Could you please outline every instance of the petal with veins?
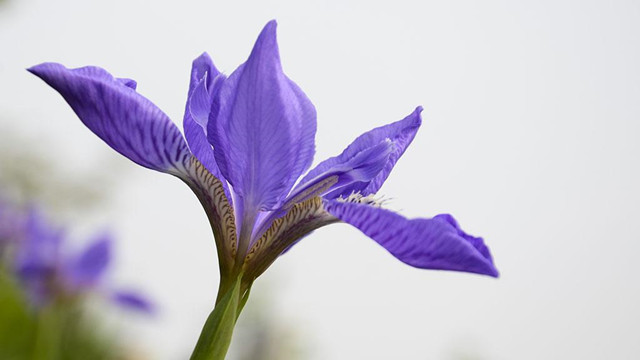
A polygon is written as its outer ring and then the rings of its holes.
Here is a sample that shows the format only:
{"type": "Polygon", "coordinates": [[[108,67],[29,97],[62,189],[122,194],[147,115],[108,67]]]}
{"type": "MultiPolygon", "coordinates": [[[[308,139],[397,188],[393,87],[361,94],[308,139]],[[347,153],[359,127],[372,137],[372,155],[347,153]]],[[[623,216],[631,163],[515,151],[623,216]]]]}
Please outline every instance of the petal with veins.
{"type": "Polygon", "coordinates": [[[394,145],[394,149],[384,166],[379,173],[368,181],[344,187],[339,191],[335,191],[324,197],[334,199],[343,195],[347,196],[353,192],[358,192],[364,195],[375,193],[379,190],[398,160],[412,141],[421,124],[421,119],[420,114],[423,108],[419,107],[415,109],[415,111],[402,120],[380,127],[376,128],[361,135],[352,142],[340,155],[328,159],[320,163],[305,176],[301,182],[304,183],[328,171],[332,168],[348,161],[362,151],[377,145],[388,138],[394,145]]]}
{"type": "Polygon", "coordinates": [[[216,160],[224,176],[243,199],[245,206],[263,210],[273,209],[280,205],[302,172],[308,168],[313,158],[316,126],[316,110],[303,92],[282,72],[276,39],[276,25],[273,20],[267,24],[259,36],[248,60],[229,76],[223,84],[214,101],[208,125],[208,138],[214,149],[216,160]]]}
{"type": "Polygon", "coordinates": [[[137,163],[148,168],[165,172],[182,172],[190,153],[180,131],[162,111],[132,88],[135,83],[130,80],[118,80],[103,69],[96,67],[86,67],[75,69],[68,69],[57,63],[44,63],[28,69],[60,93],[85,125],[115,150],[137,163]]]}
{"type": "Polygon", "coordinates": [[[377,207],[357,203],[345,202],[338,200],[325,200],[325,209],[334,216],[356,227],[383,247],[401,261],[418,268],[460,271],[482,274],[497,277],[498,273],[488,249],[481,238],[477,238],[464,233],[450,215],[439,215],[431,219],[407,219],[393,212],[377,207]]]}
{"type": "Polygon", "coordinates": [[[204,53],[193,61],[190,80],[188,97],[183,120],[183,125],[187,142],[190,149],[193,154],[205,167],[210,172],[215,176],[222,181],[228,198],[230,199],[230,192],[215,160],[213,149],[207,140],[206,133],[208,118],[213,98],[224,78],[224,76],[217,70],[208,54],[204,53]]]}

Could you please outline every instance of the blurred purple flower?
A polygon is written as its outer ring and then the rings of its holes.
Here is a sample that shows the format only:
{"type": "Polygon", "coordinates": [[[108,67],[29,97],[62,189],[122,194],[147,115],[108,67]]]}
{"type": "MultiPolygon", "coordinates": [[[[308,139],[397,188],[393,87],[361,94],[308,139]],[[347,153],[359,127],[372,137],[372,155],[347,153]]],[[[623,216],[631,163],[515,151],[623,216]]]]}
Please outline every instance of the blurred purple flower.
{"type": "Polygon", "coordinates": [[[421,106],[403,119],[367,132],[360,136],[339,155],[325,160],[308,172],[315,150],[316,110],[305,94],[282,70],[276,38],[276,22],[271,20],[263,29],[247,61],[227,77],[218,71],[206,52],[194,60],[183,122],[186,140],[167,116],[149,100],[137,93],[135,81],[114,77],[100,67],[69,69],[57,63],[44,63],[28,69],[61,94],[85,125],[115,150],[142,166],[177,176],[190,186],[206,209],[216,239],[222,275],[243,273],[243,279],[250,283],[287,249],[300,239],[319,227],[341,221],[351,224],[373,239],[401,261],[419,268],[452,270],[499,276],[490,254],[482,239],[464,233],[450,214],[411,220],[381,207],[374,197],[414,137],[421,124],[421,106]]]}
{"type": "Polygon", "coordinates": [[[107,233],[101,234],[91,239],[86,247],[77,252],[69,253],[64,247],[65,236],[64,231],[48,222],[38,210],[33,209],[27,214],[24,233],[18,246],[14,265],[17,276],[33,303],[40,306],[47,304],[55,299],[65,299],[93,292],[103,293],[115,300],[117,304],[134,309],[148,312],[152,310],[151,304],[141,296],[134,293],[128,293],[112,289],[106,284],[105,277],[108,271],[112,255],[112,239],[107,233]],[[117,300],[124,295],[138,300],[125,302],[117,300]]]}
{"type": "Polygon", "coordinates": [[[13,245],[18,242],[25,225],[26,219],[23,212],[18,210],[13,206],[4,198],[0,196],[0,261],[3,260],[6,251],[13,245]]]}

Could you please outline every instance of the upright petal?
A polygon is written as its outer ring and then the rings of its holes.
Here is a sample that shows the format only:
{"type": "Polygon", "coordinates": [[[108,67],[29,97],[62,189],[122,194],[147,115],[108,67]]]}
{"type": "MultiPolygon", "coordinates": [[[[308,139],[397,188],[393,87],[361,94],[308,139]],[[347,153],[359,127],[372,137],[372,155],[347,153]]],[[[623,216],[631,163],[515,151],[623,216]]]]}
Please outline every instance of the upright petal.
{"type": "Polygon", "coordinates": [[[481,238],[474,237],[464,233],[450,215],[439,215],[431,219],[407,219],[393,212],[369,205],[333,200],[325,200],[325,209],[334,216],[352,225],[377,242],[398,259],[414,267],[432,269],[461,271],[481,274],[497,277],[498,273],[488,249],[481,238]]]}
{"type": "Polygon", "coordinates": [[[217,76],[221,74],[219,70],[215,66],[211,58],[208,53],[205,52],[192,61],[192,66],[188,94],[191,94],[195,88],[198,82],[207,74],[207,80],[206,87],[211,90],[213,82],[217,76]]]}
{"type": "Polygon", "coordinates": [[[316,113],[314,107],[299,87],[285,76],[282,70],[276,40],[276,22],[271,20],[263,29],[247,61],[231,74],[221,87],[214,100],[208,126],[208,139],[214,147],[216,160],[224,176],[247,205],[264,210],[277,207],[288,193],[297,179],[310,165],[314,151],[314,140],[316,129],[316,113]]]}
{"type": "Polygon", "coordinates": [[[334,168],[342,166],[362,151],[375,146],[388,139],[394,144],[394,149],[381,171],[368,181],[353,184],[328,193],[325,197],[331,199],[337,198],[342,195],[347,196],[353,192],[358,192],[365,196],[377,192],[384,182],[395,165],[415,136],[416,133],[421,124],[421,119],[420,114],[423,107],[418,107],[410,115],[399,121],[380,127],[374,129],[361,135],[352,142],[340,155],[328,159],[320,163],[306,175],[300,183],[303,184],[318,176],[323,173],[331,172],[334,168]]]}
{"type": "Polygon", "coordinates": [[[182,171],[190,153],[180,132],[167,116],[152,103],[134,90],[136,83],[128,79],[117,79],[103,69],[96,67],[86,67],[75,69],[68,69],[57,63],[44,63],[28,69],[60,93],[85,125],[115,150],[142,166],[159,171],[170,172],[182,171]]]}
{"type": "Polygon", "coordinates": [[[111,260],[111,248],[112,242],[109,234],[101,234],[76,256],[71,258],[65,269],[67,280],[72,288],[79,289],[97,285],[101,280],[106,271],[111,260]]]}
{"type": "MultiPolygon", "coordinates": [[[[212,146],[208,142],[206,136],[207,124],[213,97],[225,77],[217,70],[208,54],[204,53],[193,61],[190,80],[188,96],[183,120],[183,124],[186,140],[191,151],[205,167],[211,173],[225,183],[224,179],[216,163],[212,146]]],[[[229,198],[229,192],[225,185],[225,190],[229,198]]]]}

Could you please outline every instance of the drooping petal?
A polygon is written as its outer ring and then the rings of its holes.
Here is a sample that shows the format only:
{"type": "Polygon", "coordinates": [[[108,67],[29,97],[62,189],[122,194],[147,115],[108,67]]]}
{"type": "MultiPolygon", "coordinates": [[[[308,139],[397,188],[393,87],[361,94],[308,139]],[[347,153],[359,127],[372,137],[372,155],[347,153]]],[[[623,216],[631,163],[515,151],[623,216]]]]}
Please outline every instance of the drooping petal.
{"type": "Polygon", "coordinates": [[[420,114],[423,107],[418,107],[410,115],[399,121],[380,127],[376,128],[361,135],[352,142],[340,155],[328,159],[320,163],[306,175],[300,183],[303,184],[316,177],[324,173],[330,172],[333,168],[342,166],[359,153],[366,149],[370,148],[388,139],[394,144],[394,150],[388,158],[387,162],[379,173],[368,181],[357,183],[329,193],[324,197],[331,199],[337,198],[342,195],[347,196],[353,192],[357,192],[365,196],[377,192],[384,182],[395,165],[415,136],[416,133],[421,124],[421,119],[420,114]]]}
{"type": "Polygon", "coordinates": [[[407,219],[393,212],[370,205],[332,200],[325,200],[325,209],[334,216],[352,225],[377,242],[398,259],[414,267],[430,269],[461,271],[481,274],[497,277],[498,273],[488,249],[481,238],[474,237],[464,233],[450,215],[439,215],[431,219],[407,219]]]}
{"type": "Polygon", "coordinates": [[[131,291],[117,291],[112,294],[112,300],[118,305],[125,308],[146,313],[153,313],[155,309],[154,305],[145,297],[135,292],[131,291]]]}
{"type": "Polygon", "coordinates": [[[222,181],[225,186],[225,191],[230,199],[229,192],[226,187],[226,183],[216,163],[212,146],[207,142],[206,132],[208,119],[213,97],[225,77],[217,70],[208,54],[204,53],[193,61],[190,80],[188,96],[183,120],[183,124],[186,140],[191,151],[205,167],[211,173],[222,181]]]}
{"type": "Polygon", "coordinates": [[[259,36],[248,60],[229,76],[214,99],[208,126],[208,139],[213,146],[216,160],[224,176],[243,199],[246,205],[263,210],[275,208],[280,204],[302,172],[310,166],[314,152],[314,140],[316,129],[316,110],[299,87],[285,76],[282,70],[276,40],[276,22],[271,20],[265,27],[259,36]]]}
{"type": "Polygon", "coordinates": [[[190,153],[180,132],[167,116],[151,102],[135,91],[135,82],[128,79],[117,79],[103,69],[96,67],[86,67],[75,69],[68,69],[57,63],[44,63],[27,69],[59,92],[86,126],[115,150],[137,163],[151,169],[166,172],[182,171],[190,153]]]}
{"type": "Polygon", "coordinates": [[[100,282],[108,268],[111,258],[111,251],[112,241],[110,236],[106,233],[100,235],[76,256],[71,258],[66,268],[66,276],[70,286],[76,289],[81,289],[96,285],[100,282]]]}

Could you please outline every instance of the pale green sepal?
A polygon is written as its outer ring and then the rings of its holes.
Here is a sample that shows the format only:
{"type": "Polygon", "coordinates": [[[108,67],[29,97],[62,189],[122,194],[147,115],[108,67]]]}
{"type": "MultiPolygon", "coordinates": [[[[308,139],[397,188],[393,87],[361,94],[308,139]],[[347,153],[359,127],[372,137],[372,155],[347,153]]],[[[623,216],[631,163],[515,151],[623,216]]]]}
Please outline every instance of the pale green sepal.
{"type": "Polygon", "coordinates": [[[239,312],[239,308],[241,293],[241,278],[240,275],[230,289],[227,290],[225,295],[219,300],[207,320],[190,360],[224,360],[232,338],[233,331],[239,312]]]}

